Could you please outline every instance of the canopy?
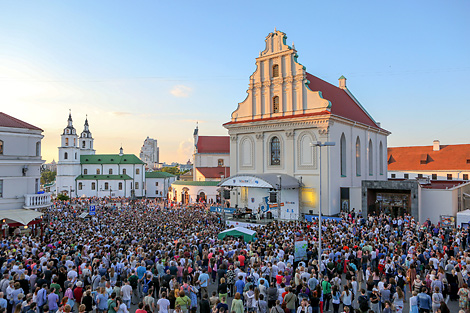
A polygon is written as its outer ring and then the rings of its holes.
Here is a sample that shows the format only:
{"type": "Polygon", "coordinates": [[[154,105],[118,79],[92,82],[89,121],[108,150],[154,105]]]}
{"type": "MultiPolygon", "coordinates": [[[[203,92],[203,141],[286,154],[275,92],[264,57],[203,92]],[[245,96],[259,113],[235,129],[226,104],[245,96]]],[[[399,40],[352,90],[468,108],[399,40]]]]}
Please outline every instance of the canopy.
{"type": "Polygon", "coordinates": [[[0,220],[7,219],[25,225],[27,225],[32,221],[37,218],[41,217],[44,213],[34,211],[29,209],[18,209],[14,210],[0,210],[0,220]]]}
{"type": "Polygon", "coordinates": [[[457,226],[458,227],[468,228],[470,224],[470,210],[469,209],[459,212],[456,214],[457,226]]]}
{"type": "Polygon", "coordinates": [[[218,234],[218,239],[223,239],[228,236],[239,237],[243,237],[244,241],[247,242],[253,241],[256,236],[256,231],[251,230],[243,227],[235,227],[237,228],[233,228],[225,230],[218,234]]]}
{"type": "Polygon", "coordinates": [[[231,176],[221,181],[218,186],[225,187],[255,187],[259,188],[280,189],[295,189],[300,187],[300,183],[298,179],[289,175],[283,174],[270,173],[268,174],[240,174],[231,176]]]}

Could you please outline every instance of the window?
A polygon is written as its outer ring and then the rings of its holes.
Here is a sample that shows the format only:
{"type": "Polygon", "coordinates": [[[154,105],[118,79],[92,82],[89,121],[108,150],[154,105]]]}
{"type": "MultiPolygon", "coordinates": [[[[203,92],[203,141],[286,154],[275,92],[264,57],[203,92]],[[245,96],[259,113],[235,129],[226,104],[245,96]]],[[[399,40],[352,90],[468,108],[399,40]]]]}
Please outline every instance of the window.
{"type": "Polygon", "coordinates": [[[139,183],[137,182],[135,182],[135,189],[139,189],[139,183]]]}
{"type": "Polygon", "coordinates": [[[344,133],[343,133],[340,140],[340,167],[341,175],[342,177],[346,177],[346,141],[344,133]]]}
{"type": "Polygon", "coordinates": [[[87,175],[88,174],[88,170],[86,169],[84,169],[83,172],[84,175],[87,175]]]}
{"type": "Polygon", "coordinates": [[[40,183],[39,179],[35,179],[35,193],[38,193],[40,188],[40,183]]]}
{"type": "Polygon", "coordinates": [[[110,168],[108,171],[109,175],[112,175],[113,174],[113,170],[110,168]]]}
{"type": "Polygon", "coordinates": [[[85,148],[86,147],[86,143],[84,139],[82,142],[82,148],[85,148]]]}
{"type": "Polygon", "coordinates": [[[83,186],[81,182],[78,184],[78,189],[81,190],[82,190],[83,186]]]}
{"type": "Polygon", "coordinates": [[[100,169],[96,169],[96,174],[99,175],[100,175],[100,169]]]}
{"type": "Polygon", "coordinates": [[[75,153],[75,159],[77,159],[77,153],[75,153]]]}
{"type": "Polygon", "coordinates": [[[124,176],[126,173],[126,169],[122,169],[124,170],[122,172],[124,176]]]}
{"type": "Polygon", "coordinates": [[[136,175],[140,174],[140,169],[136,169],[136,175]]]}
{"type": "Polygon", "coordinates": [[[369,160],[369,176],[372,176],[373,174],[373,147],[372,142],[373,141],[369,140],[369,150],[368,154],[369,160]]]}
{"type": "Polygon", "coordinates": [[[356,144],[356,176],[361,176],[361,150],[360,141],[359,137],[357,137],[356,144]]]}
{"type": "Polygon", "coordinates": [[[272,77],[278,77],[279,75],[279,66],[280,65],[277,64],[273,65],[272,70],[272,77]]]}
{"type": "Polygon", "coordinates": [[[96,183],[94,182],[92,182],[91,187],[92,190],[95,190],[96,188],[96,183]]]}
{"type": "Polygon", "coordinates": [[[74,146],[76,146],[76,138],[74,138],[73,143],[74,146]]]}
{"type": "Polygon", "coordinates": [[[0,198],[3,198],[3,180],[0,180],[0,198]]]}
{"type": "Polygon", "coordinates": [[[41,151],[40,146],[40,142],[36,142],[36,156],[40,156],[41,153],[40,149],[41,151]]]}
{"type": "Polygon", "coordinates": [[[122,190],[123,189],[123,185],[122,182],[119,182],[118,187],[119,190],[122,190]]]}
{"type": "Polygon", "coordinates": [[[380,142],[379,147],[379,174],[382,175],[383,175],[384,169],[383,162],[384,164],[383,155],[383,147],[382,142],[380,142]]]}
{"type": "Polygon", "coordinates": [[[158,186],[158,184],[160,183],[156,182],[155,181],[155,186],[159,187],[158,186]]]}
{"type": "Polygon", "coordinates": [[[463,180],[470,180],[468,178],[468,174],[463,174],[463,180]]]}
{"type": "Polygon", "coordinates": [[[447,174],[447,180],[452,180],[452,174],[447,174]]]}
{"type": "Polygon", "coordinates": [[[391,174],[391,178],[396,178],[396,174],[391,174]]]}
{"type": "Polygon", "coordinates": [[[224,165],[224,160],[222,159],[218,159],[218,165],[219,167],[223,167],[224,165]]]}
{"type": "Polygon", "coordinates": [[[432,174],[432,180],[437,180],[437,174],[432,174]]]}
{"type": "Polygon", "coordinates": [[[409,174],[404,174],[404,178],[406,179],[409,179],[409,174]]]}
{"type": "Polygon", "coordinates": [[[68,159],[68,154],[66,151],[64,154],[64,159],[68,159]]]}
{"type": "Polygon", "coordinates": [[[419,178],[423,178],[423,174],[418,174],[417,177],[419,178]]]}
{"type": "Polygon", "coordinates": [[[270,164],[273,165],[280,165],[280,141],[278,137],[273,137],[270,142],[270,153],[271,157],[270,164]]]}
{"type": "Polygon", "coordinates": [[[109,183],[106,182],[105,184],[105,188],[103,189],[108,190],[109,186],[109,183]]]}
{"type": "Polygon", "coordinates": [[[273,100],[273,113],[279,113],[279,98],[278,96],[274,96],[272,102],[273,100]]]}
{"type": "Polygon", "coordinates": [[[65,138],[65,145],[68,146],[69,144],[69,138],[65,138]]]}
{"type": "Polygon", "coordinates": [[[0,155],[3,155],[3,150],[4,152],[3,147],[4,149],[4,144],[2,140],[0,140],[0,155]]]}

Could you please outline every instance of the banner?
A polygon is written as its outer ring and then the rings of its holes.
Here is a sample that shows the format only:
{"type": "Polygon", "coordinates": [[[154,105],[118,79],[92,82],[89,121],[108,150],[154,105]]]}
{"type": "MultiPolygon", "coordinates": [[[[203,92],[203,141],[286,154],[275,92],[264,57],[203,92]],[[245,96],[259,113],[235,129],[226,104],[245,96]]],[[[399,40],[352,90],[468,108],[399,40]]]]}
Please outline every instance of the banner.
{"type": "Polygon", "coordinates": [[[295,247],[294,260],[295,262],[304,260],[307,261],[307,248],[308,244],[306,240],[302,237],[295,236],[295,247]]]}
{"type": "MultiPolygon", "coordinates": [[[[220,207],[211,206],[210,208],[210,212],[213,212],[222,213],[222,208],[220,207]]],[[[225,213],[232,214],[236,211],[235,210],[234,208],[225,208],[225,213]]]]}

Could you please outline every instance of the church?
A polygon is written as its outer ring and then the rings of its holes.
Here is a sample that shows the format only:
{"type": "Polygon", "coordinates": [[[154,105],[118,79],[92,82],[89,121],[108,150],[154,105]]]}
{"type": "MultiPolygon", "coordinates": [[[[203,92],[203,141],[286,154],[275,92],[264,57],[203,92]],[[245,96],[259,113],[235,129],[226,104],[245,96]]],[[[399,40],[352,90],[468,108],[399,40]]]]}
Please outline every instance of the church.
{"type": "Polygon", "coordinates": [[[69,113],[67,124],[61,136],[61,144],[59,148],[59,156],[57,166],[56,189],[58,194],[63,194],[73,197],[79,197],[83,196],[88,197],[141,197],[145,196],[145,163],[133,154],[124,154],[121,146],[119,154],[95,154],[93,147],[94,140],[89,129],[88,118],[85,119],[84,128],[79,137],[74,127],[71,113],[69,113]]]}
{"type": "Polygon", "coordinates": [[[296,49],[286,44],[286,33],[276,30],[265,38],[265,48],[256,59],[256,71],[250,76],[246,99],[240,103],[231,116],[231,120],[224,125],[230,136],[230,176],[222,181],[219,185],[230,190],[231,207],[246,208],[254,210],[271,211],[274,217],[296,220],[311,214],[318,214],[320,202],[322,214],[333,216],[344,210],[355,209],[360,212],[362,196],[361,187],[363,180],[387,181],[387,136],[391,133],[380,126],[346,87],[346,77],[341,76],[336,86],[307,72],[306,67],[299,63],[296,49]],[[327,141],[335,146],[317,146],[327,141]],[[277,194],[276,200],[269,196],[277,194]],[[321,202],[319,198],[321,188],[321,202]]]}

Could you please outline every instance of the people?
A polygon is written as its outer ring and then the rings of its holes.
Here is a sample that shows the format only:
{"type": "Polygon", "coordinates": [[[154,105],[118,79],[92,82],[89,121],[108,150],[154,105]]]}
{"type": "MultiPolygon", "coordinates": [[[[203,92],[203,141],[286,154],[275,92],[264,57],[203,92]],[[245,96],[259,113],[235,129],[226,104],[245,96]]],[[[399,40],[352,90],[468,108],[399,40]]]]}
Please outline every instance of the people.
{"type": "Polygon", "coordinates": [[[3,276],[0,287],[6,298],[0,305],[11,313],[23,288],[30,290],[31,296],[26,291],[24,296],[37,306],[36,311],[41,312],[45,304],[52,313],[56,310],[65,311],[68,303],[73,312],[79,311],[82,303],[85,307],[84,312],[91,313],[95,304],[99,312],[122,313],[133,312],[138,304],[142,302],[142,310],[163,313],[198,311],[226,311],[233,295],[230,311],[266,313],[287,313],[322,310],[327,311],[331,301],[335,313],[339,311],[341,301],[345,311],[366,310],[367,304],[373,312],[394,307],[398,313],[408,303],[411,311],[445,310],[441,303],[448,291],[450,299],[459,298],[460,302],[449,301],[449,310],[468,309],[468,288],[464,282],[468,277],[470,259],[465,252],[469,236],[467,230],[454,228],[445,229],[439,225],[430,223],[421,224],[410,215],[395,218],[385,214],[377,214],[354,218],[348,214],[342,214],[340,220],[323,220],[323,247],[320,264],[317,246],[318,223],[314,222],[274,220],[268,224],[253,227],[258,237],[253,243],[240,238],[218,239],[217,234],[226,228],[219,213],[210,212],[204,202],[191,207],[175,202],[150,199],[107,199],[95,197],[54,202],[54,206],[44,211],[44,235],[11,235],[0,242],[0,260],[3,276]],[[306,257],[300,261],[296,259],[295,244],[289,240],[294,234],[306,239],[306,257]],[[73,217],[89,208],[90,202],[97,205],[96,219],[85,222],[73,217]],[[405,297],[404,287],[413,291],[410,297],[405,297]],[[431,287],[433,292],[431,298],[423,288],[431,287]],[[209,290],[216,293],[209,298],[209,290]],[[65,294],[61,302],[54,294],[60,297],[65,294]]]}

